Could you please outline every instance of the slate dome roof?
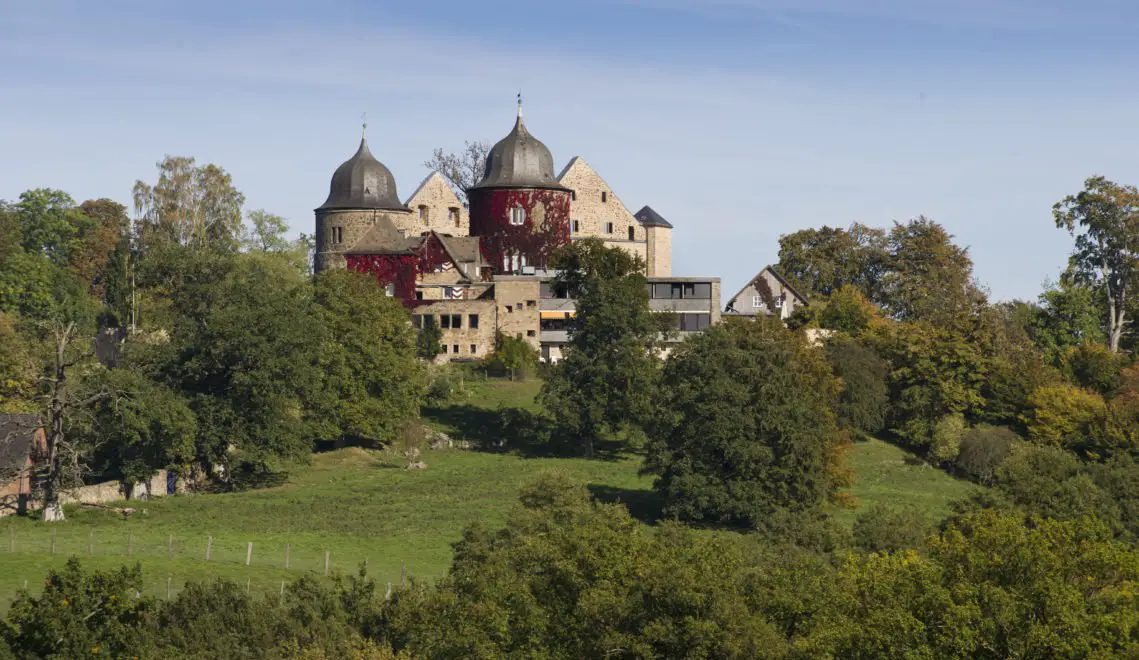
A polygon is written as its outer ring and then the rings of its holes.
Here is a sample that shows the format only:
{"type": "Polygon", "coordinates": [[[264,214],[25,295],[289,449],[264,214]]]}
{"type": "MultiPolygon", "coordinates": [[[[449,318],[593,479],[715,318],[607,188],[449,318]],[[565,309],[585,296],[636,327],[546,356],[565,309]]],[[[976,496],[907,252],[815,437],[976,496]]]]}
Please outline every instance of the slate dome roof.
{"type": "Polygon", "coordinates": [[[541,188],[559,190],[568,190],[557,182],[554,170],[553,158],[549,149],[539,140],[530,134],[525,126],[519,106],[519,113],[514,127],[510,133],[491,148],[487,155],[483,179],[472,188],[541,188]]]}
{"type": "Polygon", "coordinates": [[[399,198],[394,177],[389,169],[372,155],[368,148],[366,138],[362,138],[357,152],[337,168],[331,179],[329,196],[317,210],[358,209],[375,210],[408,210],[399,198]]]}

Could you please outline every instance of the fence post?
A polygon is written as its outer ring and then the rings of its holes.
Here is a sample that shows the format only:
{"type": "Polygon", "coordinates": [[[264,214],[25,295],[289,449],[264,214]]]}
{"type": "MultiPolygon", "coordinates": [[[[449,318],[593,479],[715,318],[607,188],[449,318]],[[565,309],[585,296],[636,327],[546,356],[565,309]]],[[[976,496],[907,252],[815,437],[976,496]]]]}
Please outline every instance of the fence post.
{"type": "Polygon", "coordinates": [[[166,598],[168,601],[171,597],[171,584],[172,580],[171,576],[168,576],[166,582],[166,598]]]}
{"type": "Polygon", "coordinates": [[[168,534],[167,554],[168,558],[172,557],[172,534],[170,534],[169,536],[168,534]]]}
{"type": "Polygon", "coordinates": [[[247,545],[247,555],[245,565],[249,566],[251,562],[253,543],[251,540],[247,545]]]}
{"type": "Polygon", "coordinates": [[[128,532],[128,556],[133,556],[133,532],[128,532]]]}
{"type": "Polygon", "coordinates": [[[51,545],[51,554],[55,554],[56,550],[56,529],[52,528],[51,545]]]}
{"type": "Polygon", "coordinates": [[[284,558],[284,567],[286,570],[289,569],[290,557],[290,544],[286,543],[285,547],[284,558]]]}
{"type": "Polygon", "coordinates": [[[406,588],[407,586],[407,569],[406,562],[403,562],[402,566],[401,577],[401,587],[406,588]]]}
{"type": "Polygon", "coordinates": [[[280,584],[280,594],[281,598],[283,598],[285,586],[285,582],[283,579],[280,584]]]}
{"type": "Polygon", "coordinates": [[[15,550],[15,530],[14,526],[9,526],[9,552],[14,554],[15,550]]]}
{"type": "Polygon", "coordinates": [[[207,536],[207,544],[205,554],[205,562],[210,560],[212,545],[212,536],[207,536]]]}
{"type": "Polygon", "coordinates": [[[93,555],[93,531],[89,531],[89,535],[87,547],[88,555],[93,555]]]}
{"type": "Polygon", "coordinates": [[[325,551],[324,572],[324,576],[327,576],[329,572],[330,560],[330,551],[325,551]]]}

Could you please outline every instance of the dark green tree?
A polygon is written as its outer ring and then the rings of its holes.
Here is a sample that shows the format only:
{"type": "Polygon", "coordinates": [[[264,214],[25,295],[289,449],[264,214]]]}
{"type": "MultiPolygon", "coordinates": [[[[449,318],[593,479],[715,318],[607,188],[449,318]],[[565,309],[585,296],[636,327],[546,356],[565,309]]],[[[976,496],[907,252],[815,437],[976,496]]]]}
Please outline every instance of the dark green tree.
{"type": "Polygon", "coordinates": [[[1078,283],[1073,273],[1065,273],[1057,283],[1048,286],[1039,297],[1039,308],[1032,321],[1031,334],[1034,342],[1043,353],[1044,358],[1051,366],[1060,367],[1062,359],[1069,349],[1085,342],[1106,343],[1107,337],[1104,331],[1106,314],[1101,303],[1103,297],[1091,286],[1078,283]]]}
{"type": "Polygon", "coordinates": [[[777,270],[794,283],[806,295],[817,294],[826,298],[846,286],[854,286],[871,300],[878,301],[880,292],[878,285],[887,261],[886,236],[885,231],[855,223],[848,229],[825,227],[802,230],[780,237],[779,262],[777,270]]]}
{"type": "Polygon", "coordinates": [[[556,255],[555,267],[560,270],[555,286],[563,287],[576,302],[576,315],[569,329],[570,339],[563,358],[551,372],[538,397],[565,434],[580,439],[585,456],[592,456],[599,441],[642,427],[652,416],[659,372],[659,361],[655,354],[662,321],[650,310],[643,260],[621,249],[606,247],[598,238],[574,242],[556,255]]]}
{"type": "Polygon", "coordinates": [[[437,325],[434,315],[423,315],[423,327],[419,330],[416,340],[416,356],[424,360],[431,361],[442,352],[443,348],[441,343],[442,337],[441,328],[437,325]]]}
{"type": "Polygon", "coordinates": [[[889,254],[887,270],[882,279],[884,291],[883,306],[895,318],[906,321],[924,321],[939,325],[958,322],[962,318],[974,315],[985,302],[985,295],[973,282],[972,263],[967,250],[954,244],[951,236],[937,223],[922,216],[904,223],[895,223],[888,236],[889,254]]]}
{"type": "Polygon", "coordinates": [[[825,350],[827,359],[834,373],[842,382],[842,390],[839,396],[836,410],[838,423],[843,427],[871,435],[884,428],[889,404],[889,395],[887,384],[890,366],[871,349],[853,340],[839,338],[826,343],[825,350]]]}
{"type": "Polygon", "coordinates": [[[835,448],[840,442],[833,411],[840,388],[820,350],[809,346],[803,337],[788,330],[777,320],[764,318],[753,321],[731,319],[682,344],[669,359],[664,370],[660,419],[645,469],[658,475],[654,488],[663,496],[665,514],[683,519],[754,526],[778,509],[811,510],[821,505],[836,489],[835,448]]]}
{"type": "Polygon", "coordinates": [[[319,352],[328,396],[309,414],[320,423],[324,439],[346,437],[386,443],[392,440],[406,420],[416,417],[423,401],[426,379],[424,366],[416,360],[416,334],[409,321],[409,314],[397,299],[388,296],[374,278],[345,270],[329,270],[317,276],[315,286],[318,319],[324,330],[324,343],[319,352]]]}

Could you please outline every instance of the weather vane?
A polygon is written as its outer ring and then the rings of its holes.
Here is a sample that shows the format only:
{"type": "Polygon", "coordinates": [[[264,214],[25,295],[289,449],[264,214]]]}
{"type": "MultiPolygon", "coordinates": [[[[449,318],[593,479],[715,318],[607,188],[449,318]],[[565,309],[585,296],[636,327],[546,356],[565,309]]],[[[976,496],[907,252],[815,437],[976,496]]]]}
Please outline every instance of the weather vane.
{"type": "Polygon", "coordinates": [[[518,116],[521,117],[522,115],[522,104],[523,102],[522,93],[520,89],[517,96],[518,112],[518,116]]]}
{"type": "Polygon", "coordinates": [[[366,137],[367,122],[366,117],[366,112],[362,114],[362,138],[366,137]]]}

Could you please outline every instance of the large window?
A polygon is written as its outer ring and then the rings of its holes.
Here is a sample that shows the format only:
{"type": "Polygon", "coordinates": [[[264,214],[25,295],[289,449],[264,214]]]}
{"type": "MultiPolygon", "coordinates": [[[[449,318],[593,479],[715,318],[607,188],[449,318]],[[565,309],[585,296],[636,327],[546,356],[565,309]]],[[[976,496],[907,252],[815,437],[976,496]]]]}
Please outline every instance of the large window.
{"type": "Polygon", "coordinates": [[[651,285],[651,297],[658,299],[711,299],[711,283],[703,282],[675,282],[673,283],[655,283],[651,285]]]}
{"type": "Polygon", "coordinates": [[[711,315],[704,313],[699,313],[695,314],[678,314],[678,330],[688,332],[702,331],[709,326],[711,315]]]}
{"type": "Polygon", "coordinates": [[[513,225],[524,225],[526,218],[526,210],[520,206],[516,206],[511,209],[510,216],[510,223],[513,225]]]}
{"type": "Polygon", "coordinates": [[[444,329],[451,329],[451,315],[445,315],[440,315],[440,327],[444,329]]]}

